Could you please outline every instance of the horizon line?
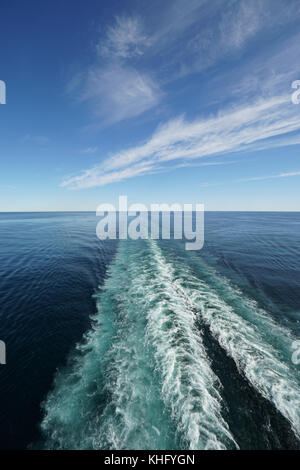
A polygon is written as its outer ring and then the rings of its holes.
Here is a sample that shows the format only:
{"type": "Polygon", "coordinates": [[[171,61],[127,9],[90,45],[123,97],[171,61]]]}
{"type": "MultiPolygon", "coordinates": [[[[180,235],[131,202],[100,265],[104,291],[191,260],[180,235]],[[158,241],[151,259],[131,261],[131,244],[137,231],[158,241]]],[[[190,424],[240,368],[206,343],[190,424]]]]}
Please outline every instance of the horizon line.
{"type": "MultiPolygon", "coordinates": [[[[53,210],[45,211],[41,210],[31,211],[0,211],[0,214],[24,214],[55,213],[95,213],[96,215],[96,210],[53,210]]],[[[300,213],[300,209],[298,210],[261,210],[263,209],[255,210],[225,210],[220,209],[216,210],[204,210],[204,212],[235,212],[239,213],[244,212],[255,213],[259,212],[264,213],[300,213]]],[[[116,214],[121,211],[116,210],[116,214]]],[[[152,212],[148,210],[147,212],[152,212]]],[[[169,212],[174,212],[173,210],[169,212]]],[[[194,210],[191,212],[195,212],[194,210]]]]}

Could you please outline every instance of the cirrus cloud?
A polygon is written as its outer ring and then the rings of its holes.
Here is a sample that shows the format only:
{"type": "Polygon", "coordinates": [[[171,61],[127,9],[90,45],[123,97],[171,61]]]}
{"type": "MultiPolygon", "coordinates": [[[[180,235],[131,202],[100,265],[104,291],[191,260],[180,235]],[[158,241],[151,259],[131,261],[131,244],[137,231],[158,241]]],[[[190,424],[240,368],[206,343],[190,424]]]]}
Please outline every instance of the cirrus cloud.
{"type": "Polygon", "coordinates": [[[156,131],[147,141],[142,144],[117,153],[106,159],[100,164],[84,171],[79,175],[66,179],[61,185],[69,188],[78,189],[99,186],[145,174],[157,172],[174,167],[178,162],[188,162],[207,157],[255,149],[255,146],[274,147],[274,138],[278,146],[278,138],[284,137],[286,145],[296,143],[292,134],[290,141],[288,135],[300,129],[300,123],[296,107],[290,104],[290,96],[279,96],[274,98],[262,99],[253,103],[229,109],[209,118],[199,118],[193,121],[188,121],[182,116],[170,121],[159,127],[156,131]]]}

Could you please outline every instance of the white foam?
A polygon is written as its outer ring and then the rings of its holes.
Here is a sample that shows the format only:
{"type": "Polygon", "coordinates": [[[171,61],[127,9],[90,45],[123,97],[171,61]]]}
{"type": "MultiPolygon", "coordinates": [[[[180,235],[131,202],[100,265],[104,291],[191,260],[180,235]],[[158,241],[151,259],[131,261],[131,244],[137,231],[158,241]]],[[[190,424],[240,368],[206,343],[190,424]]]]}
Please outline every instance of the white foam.
{"type": "Polygon", "coordinates": [[[83,343],[78,347],[79,355],[71,366],[57,375],[54,391],[50,393],[45,405],[46,415],[42,424],[47,440],[46,447],[64,448],[123,449],[167,449],[176,448],[205,449],[221,449],[237,447],[222,414],[221,385],[212,371],[202,341],[195,324],[196,319],[193,307],[174,277],[172,267],[165,263],[156,244],[121,243],[116,260],[110,269],[110,275],[99,297],[99,311],[96,324],[83,343]],[[98,404],[100,394],[107,396],[104,407],[98,404]]]}
{"type": "Polygon", "coordinates": [[[273,403],[278,410],[290,423],[296,435],[300,438],[300,392],[298,375],[292,364],[287,360],[291,357],[289,349],[292,339],[290,332],[276,323],[266,312],[258,308],[256,302],[246,299],[238,289],[232,292],[233,288],[227,282],[220,277],[213,276],[212,270],[208,268],[210,278],[214,285],[209,285],[193,275],[185,263],[184,267],[177,265],[178,276],[185,292],[203,320],[208,324],[211,332],[225,350],[234,360],[238,368],[247,378],[252,385],[267,399],[273,403]],[[237,311],[220,297],[214,287],[221,283],[226,291],[226,297],[232,297],[239,298],[241,309],[237,311]]]}
{"type": "Polygon", "coordinates": [[[185,259],[180,263],[160,249],[157,242],[148,240],[141,242],[122,242],[117,256],[109,271],[109,277],[99,296],[98,305],[99,309],[93,329],[88,333],[68,367],[57,374],[54,389],[49,395],[44,405],[45,415],[42,428],[47,438],[46,447],[54,448],[133,449],[169,449],[173,448],[208,449],[237,448],[236,444],[222,413],[223,405],[221,384],[212,369],[196,322],[201,318],[209,327],[213,335],[252,385],[287,418],[298,436],[300,431],[300,409],[299,382],[283,351],[290,340],[281,327],[277,328],[266,312],[259,310],[255,304],[243,298],[241,292],[233,289],[211,271],[205,282],[193,273],[185,259]],[[240,313],[226,298],[232,294],[244,304],[240,313]],[[221,295],[222,288],[227,294],[221,295]]]}
{"type": "Polygon", "coordinates": [[[148,340],[154,345],[158,371],[162,378],[162,395],[167,405],[171,407],[173,419],[177,422],[178,431],[182,433],[190,449],[223,449],[229,447],[233,448],[237,446],[222,415],[222,399],[219,391],[221,387],[220,383],[211,368],[196,322],[195,308],[178,281],[175,277],[173,267],[165,261],[160,250],[155,242],[150,241],[151,252],[149,275],[147,279],[147,290],[152,297],[152,304],[148,310],[148,340]]]}

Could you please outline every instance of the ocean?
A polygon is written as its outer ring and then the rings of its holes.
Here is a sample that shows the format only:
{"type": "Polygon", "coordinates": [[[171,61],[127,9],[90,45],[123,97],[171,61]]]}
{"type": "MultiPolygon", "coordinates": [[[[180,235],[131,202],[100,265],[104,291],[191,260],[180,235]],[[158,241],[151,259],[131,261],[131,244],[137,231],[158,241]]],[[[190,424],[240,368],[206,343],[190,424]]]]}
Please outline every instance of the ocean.
{"type": "Polygon", "coordinates": [[[182,240],[99,241],[96,235],[96,213],[81,212],[57,213],[0,213],[0,339],[6,343],[8,364],[0,366],[0,448],[8,449],[300,449],[300,364],[293,360],[293,346],[300,336],[300,213],[205,212],[205,245],[201,251],[186,251],[182,240]]]}

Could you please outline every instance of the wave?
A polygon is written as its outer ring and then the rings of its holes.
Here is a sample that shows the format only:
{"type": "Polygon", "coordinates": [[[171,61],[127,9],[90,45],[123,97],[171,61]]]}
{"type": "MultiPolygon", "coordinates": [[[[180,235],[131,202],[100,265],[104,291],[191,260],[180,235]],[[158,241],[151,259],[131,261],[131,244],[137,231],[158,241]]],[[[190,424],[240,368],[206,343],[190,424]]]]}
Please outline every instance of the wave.
{"type": "Polygon", "coordinates": [[[246,298],[238,288],[232,287],[228,281],[215,273],[213,269],[191,255],[185,254],[185,263],[176,263],[177,269],[177,282],[184,287],[185,292],[192,302],[200,317],[209,327],[212,334],[230,357],[234,360],[240,372],[244,374],[254,388],[265,398],[274,404],[277,410],[289,421],[296,436],[300,438],[300,386],[297,367],[291,362],[291,346],[295,338],[289,330],[275,322],[269,314],[258,306],[254,300],[246,298]],[[194,268],[194,274],[187,264],[188,256],[194,268]]]}
{"type": "Polygon", "coordinates": [[[222,396],[222,384],[214,371],[203,340],[199,321],[207,325],[217,342],[235,362],[239,370],[263,397],[270,401],[291,424],[295,433],[300,436],[300,408],[299,385],[296,374],[287,363],[286,357],[289,340],[284,330],[273,323],[272,319],[252,302],[242,297],[242,293],[233,288],[206,266],[186,253],[184,258],[162,249],[156,241],[145,240],[137,242],[128,241],[120,243],[116,259],[109,269],[108,278],[97,296],[97,311],[92,328],[69,359],[67,366],[56,374],[54,386],[43,405],[44,417],[41,426],[44,438],[44,447],[66,449],[221,449],[239,448],[225,417],[226,405],[222,396]]]}
{"type": "Polygon", "coordinates": [[[236,444],[222,415],[221,385],[211,369],[210,362],[195,324],[196,318],[194,309],[184,294],[174,289],[172,269],[152,254],[152,246],[145,242],[123,242],[120,246],[116,259],[109,271],[109,277],[98,297],[98,310],[93,327],[70,360],[66,368],[57,374],[54,387],[43,406],[45,414],[41,427],[46,440],[46,448],[140,449],[169,449],[176,448],[209,449],[237,448],[236,444]]]}

